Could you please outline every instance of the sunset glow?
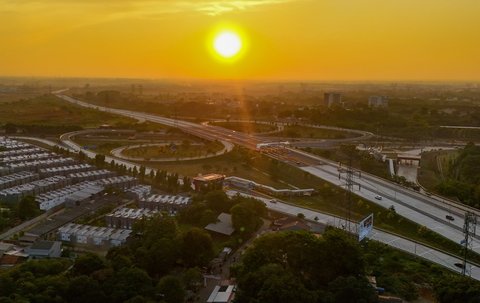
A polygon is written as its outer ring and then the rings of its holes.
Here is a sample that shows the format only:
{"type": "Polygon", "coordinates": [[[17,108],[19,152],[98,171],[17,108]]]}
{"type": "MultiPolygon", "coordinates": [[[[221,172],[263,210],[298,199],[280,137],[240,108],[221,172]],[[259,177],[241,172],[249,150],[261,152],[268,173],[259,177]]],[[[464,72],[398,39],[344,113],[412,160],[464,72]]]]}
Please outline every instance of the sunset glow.
{"type": "Polygon", "coordinates": [[[223,57],[228,58],[232,57],[238,54],[242,47],[242,43],[240,37],[236,34],[232,32],[223,32],[216,36],[214,43],[214,48],[217,53],[223,57]]]}
{"type": "Polygon", "coordinates": [[[22,1],[0,0],[0,12],[2,45],[0,49],[0,75],[27,76],[70,76],[223,79],[281,79],[330,80],[457,80],[480,79],[480,33],[480,1],[458,0],[393,1],[371,0],[360,1],[340,0],[302,0],[228,1],[222,0],[150,1],[145,0],[91,1],[26,0],[22,1]],[[236,55],[230,55],[238,46],[228,50],[224,46],[212,51],[214,38],[223,30],[232,31],[240,37],[241,49],[236,55]],[[222,24],[234,24],[233,29],[222,24]],[[232,61],[236,64],[223,64],[232,61]],[[245,42],[244,33],[248,34],[245,42]]]}

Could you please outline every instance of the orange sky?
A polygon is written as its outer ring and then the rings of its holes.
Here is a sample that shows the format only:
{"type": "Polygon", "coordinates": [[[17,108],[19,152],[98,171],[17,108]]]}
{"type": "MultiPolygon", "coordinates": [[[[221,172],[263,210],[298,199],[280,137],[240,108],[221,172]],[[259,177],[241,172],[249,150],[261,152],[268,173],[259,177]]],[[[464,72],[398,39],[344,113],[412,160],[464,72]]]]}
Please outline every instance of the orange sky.
{"type": "Polygon", "coordinates": [[[63,76],[228,79],[313,80],[480,80],[480,1],[475,0],[242,0],[223,1],[219,0],[62,0],[0,0],[0,76],[63,76]],[[211,55],[206,45],[213,32],[226,25],[233,26],[241,31],[248,49],[240,59],[232,63],[225,63],[211,55]]]}

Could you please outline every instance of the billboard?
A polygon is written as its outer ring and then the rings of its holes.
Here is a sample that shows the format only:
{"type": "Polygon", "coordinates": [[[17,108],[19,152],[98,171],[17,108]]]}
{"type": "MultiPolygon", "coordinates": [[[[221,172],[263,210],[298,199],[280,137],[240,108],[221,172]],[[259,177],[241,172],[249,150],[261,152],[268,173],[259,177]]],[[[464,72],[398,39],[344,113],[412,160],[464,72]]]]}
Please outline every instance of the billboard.
{"type": "Polygon", "coordinates": [[[366,236],[370,234],[373,228],[373,213],[372,213],[361,221],[359,222],[358,233],[359,241],[362,241],[366,236]]]}

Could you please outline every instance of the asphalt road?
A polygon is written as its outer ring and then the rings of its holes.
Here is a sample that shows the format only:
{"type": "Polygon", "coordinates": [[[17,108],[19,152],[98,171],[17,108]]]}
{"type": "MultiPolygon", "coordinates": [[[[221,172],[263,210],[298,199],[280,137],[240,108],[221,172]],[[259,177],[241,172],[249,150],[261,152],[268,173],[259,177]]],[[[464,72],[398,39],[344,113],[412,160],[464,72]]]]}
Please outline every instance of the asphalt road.
{"type": "MultiPolygon", "coordinates": [[[[472,211],[480,215],[478,210],[444,199],[438,199],[425,195],[372,175],[362,172],[362,177],[354,181],[361,183],[361,190],[354,193],[383,207],[395,206],[397,213],[421,225],[425,226],[433,231],[458,243],[464,239],[462,229],[465,210],[472,211]],[[446,215],[454,216],[454,221],[446,220],[446,215]],[[381,200],[374,199],[376,195],[382,196],[381,200]]],[[[162,117],[150,114],[118,109],[109,108],[93,105],[70,97],[57,92],[56,95],[66,101],[82,106],[125,116],[141,120],[145,120],[179,128],[186,132],[200,137],[227,141],[256,150],[256,144],[266,142],[254,136],[214,126],[204,125],[162,117]]],[[[267,155],[295,166],[338,186],[344,185],[345,181],[338,178],[338,163],[294,149],[287,149],[288,152],[282,155],[272,154],[267,155]]],[[[480,244],[478,236],[474,242],[473,249],[476,253],[480,253],[480,244]]]]}
{"type": "MultiPolygon", "coordinates": [[[[408,253],[422,258],[447,268],[460,274],[462,270],[453,264],[457,263],[462,263],[462,260],[449,254],[414,241],[409,240],[400,236],[385,232],[374,228],[368,238],[381,242],[408,253]]],[[[271,203],[271,199],[243,193],[231,190],[226,193],[231,196],[238,194],[249,197],[253,197],[262,201],[266,204],[267,208],[278,212],[294,216],[300,213],[304,214],[306,219],[325,225],[339,228],[343,228],[348,225],[344,218],[340,218],[335,216],[304,208],[282,202],[277,199],[275,203],[271,203]]],[[[480,268],[467,262],[467,270],[469,275],[473,278],[480,281],[480,268]]],[[[356,233],[357,224],[354,222],[350,224],[352,233],[356,233]]]]}

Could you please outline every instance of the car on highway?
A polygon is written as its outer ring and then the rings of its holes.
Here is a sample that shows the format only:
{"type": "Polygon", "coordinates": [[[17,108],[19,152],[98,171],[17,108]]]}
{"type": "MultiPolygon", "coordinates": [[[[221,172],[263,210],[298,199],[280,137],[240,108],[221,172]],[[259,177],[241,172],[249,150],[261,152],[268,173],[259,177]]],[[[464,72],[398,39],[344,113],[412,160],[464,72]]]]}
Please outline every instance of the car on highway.
{"type": "Polygon", "coordinates": [[[464,269],[464,264],[462,263],[454,263],[455,266],[461,269],[464,269]]]}
{"type": "Polygon", "coordinates": [[[454,221],[454,217],[450,215],[447,215],[445,216],[447,220],[452,221],[454,221]]]}
{"type": "Polygon", "coordinates": [[[269,201],[271,202],[269,203],[277,203],[277,200],[273,199],[269,201]]]}
{"type": "Polygon", "coordinates": [[[381,197],[383,196],[378,195],[377,196],[376,194],[375,199],[380,200],[384,199],[381,197]]]}

